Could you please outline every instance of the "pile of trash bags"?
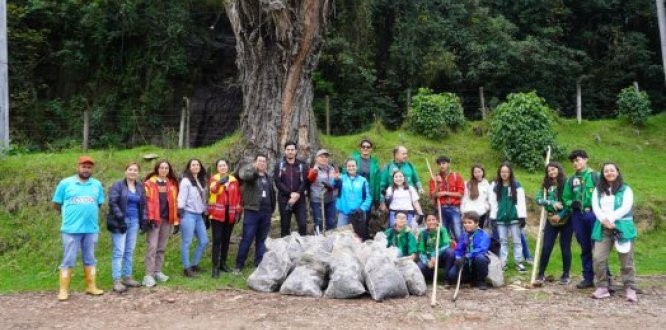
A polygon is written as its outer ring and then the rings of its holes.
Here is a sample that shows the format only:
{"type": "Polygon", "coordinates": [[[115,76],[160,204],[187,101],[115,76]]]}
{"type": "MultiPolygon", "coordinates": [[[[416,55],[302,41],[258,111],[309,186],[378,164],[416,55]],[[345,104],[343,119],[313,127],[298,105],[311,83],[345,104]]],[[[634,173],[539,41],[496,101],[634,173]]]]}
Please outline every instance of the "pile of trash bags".
{"type": "Polygon", "coordinates": [[[392,298],[403,298],[409,295],[424,295],[426,291],[426,282],[418,267],[410,257],[399,258],[397,248],[387,248],[386,236],[381,232],[376,235],[375,239],[362,242],[348,229],[316,236],[301,236],[295,232],[283,238],[275,239],[268,238],[266,242],[267,251],[257,269],[248,277],[247,284],[251,289],[263,292],[273,292],[278,291],[283,294],[341,299],[358,297],[368,292],[374,300],[382,300],[392,298]]]}

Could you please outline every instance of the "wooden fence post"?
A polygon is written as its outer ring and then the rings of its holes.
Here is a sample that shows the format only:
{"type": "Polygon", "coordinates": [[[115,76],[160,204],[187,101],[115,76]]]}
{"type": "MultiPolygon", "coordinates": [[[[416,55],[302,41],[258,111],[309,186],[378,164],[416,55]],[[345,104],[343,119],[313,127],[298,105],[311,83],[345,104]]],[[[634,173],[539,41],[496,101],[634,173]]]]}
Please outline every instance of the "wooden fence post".
{"type": "Polygon", "coordinates": [[[83,139],[82,148],[84,152],[87,152],[89,147],[89,138],[90,116],[90,109],[87,105],[83,113],[83,139]]]}

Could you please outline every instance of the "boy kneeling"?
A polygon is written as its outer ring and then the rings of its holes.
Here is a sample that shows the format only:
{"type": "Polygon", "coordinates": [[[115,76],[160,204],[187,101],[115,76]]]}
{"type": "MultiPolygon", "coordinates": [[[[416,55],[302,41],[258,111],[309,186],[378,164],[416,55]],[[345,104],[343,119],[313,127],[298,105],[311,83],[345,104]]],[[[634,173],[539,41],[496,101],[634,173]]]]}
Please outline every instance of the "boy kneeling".
{"type": "Polygon", "coordinates": [[[409,227],[407,225],[407,215],[403,212],[398,211],[395,215],[395,223],[392,228],[388,228],[385,232],[387,239],[387,247],[395,246],[399,252],[399,257],[404,257],[411,256],[415,261],[417,249],[416,239],[409,227]]]}
{"type": "Polygon", "coordinates": [[[488,274],[489,259],[486,255],[490,246],[490,238],[483,230],[478,227],[479,217],[477,213],[474,212],[464,213],[462,222],[464,231],[456,245],[454,266],[448,271],[448,279],[452,282],[457,282],[459,270],[462,268],[462,273],[461,282],[466,283],[471,282],[471,284],[481,290],[485,290],[488,288],[485,281],[488,274]]]}
{"type": "Polygon", "coordinates": [[[439,222],[437,218],[434,214],[430,213],[426,215],[426,229],[419,234],[417,250],[418,256],[417,265],[421,271],[426,280],[433,279],[437,250],[439,250],[439,259],[438,266],[444,270],[444,274],[447,274],[455,258],[453,249],[450,246],[450,238],[447,231],[444,226],[439,226],[439,222]],[[440,234],[438,248],[435,248],[436,244],[438,227],[440,234]]]}

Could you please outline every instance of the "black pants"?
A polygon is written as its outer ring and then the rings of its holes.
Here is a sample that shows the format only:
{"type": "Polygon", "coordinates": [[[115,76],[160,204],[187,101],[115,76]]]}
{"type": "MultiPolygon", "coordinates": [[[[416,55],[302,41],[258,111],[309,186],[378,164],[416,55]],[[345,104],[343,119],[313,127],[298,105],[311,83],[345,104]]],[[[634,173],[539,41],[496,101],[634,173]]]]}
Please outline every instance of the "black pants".
{"type": "MultiPolygon", "coordinates": [[[[462,265],[463,269],[461,277],[461,282],[466,283],[470,282],[475,283],[483,282],[488,275],[488,266],[490,262],[489,258],[485,255],[477,255],[471,260],[469,260],[462,265]]],[[[456,284],[459,270],[460,268],[454,265],[450,269],[448,275],[448,280],[456,284]]]]}
{"type": "Polygon", "coordinates": [[[225,264],[227,257],[229,248],[230,240],[234,225],[227,222],[222,222],[213,220],[211,221],[212,229],[212,235],[213,239],[212,248],[212,259],[213,267],[219,267],[225,264]]]}
{"type": "Polygon", "coordinates": [[[278,204],[280,216],[281,232],[281,238],[290,235],[291,231],[291,221],[292,215],[295,215],[298,227],[298,231],[301,236],[306,235],[306,209],[305,196],[301,196],[297,203],[292,206],[288,211],[287,208],[287,203],[289,199],[281,196],[278,199],[278,204]]]}

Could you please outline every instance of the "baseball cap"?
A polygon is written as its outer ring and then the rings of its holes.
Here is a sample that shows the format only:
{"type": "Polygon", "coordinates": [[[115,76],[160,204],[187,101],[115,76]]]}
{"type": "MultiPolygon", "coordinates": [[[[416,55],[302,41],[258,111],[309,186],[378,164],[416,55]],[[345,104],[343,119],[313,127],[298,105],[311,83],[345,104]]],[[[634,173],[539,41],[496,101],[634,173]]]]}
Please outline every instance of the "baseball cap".
{"type": "Polygon", "coordinates": [[[95,163],[93,159],[89,156],[80,156],[78,160],[77,164],[81,164],[88,163],[94,165],[95,163]]]}
{"type": "Polygon", "coordinates": [[[325,154],[325,155],[329,155],[331,154],[327,151],[329,150],[323,149],[319,149],[316,154],[316,157],[318,157],[325,154]]]}

